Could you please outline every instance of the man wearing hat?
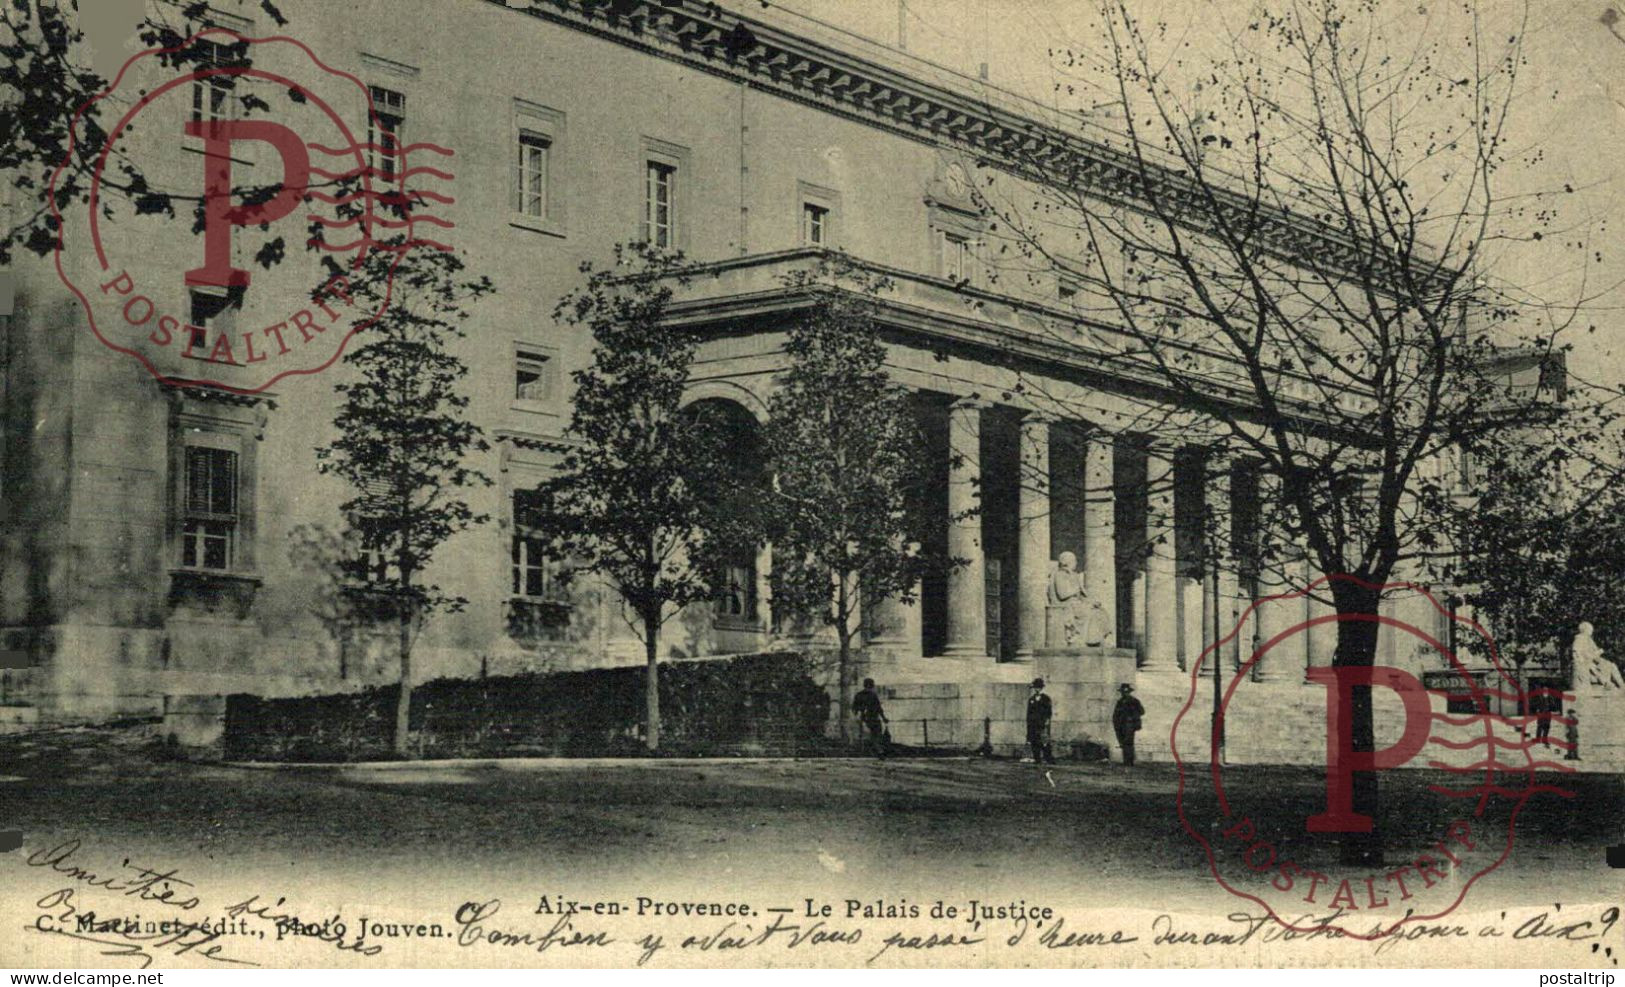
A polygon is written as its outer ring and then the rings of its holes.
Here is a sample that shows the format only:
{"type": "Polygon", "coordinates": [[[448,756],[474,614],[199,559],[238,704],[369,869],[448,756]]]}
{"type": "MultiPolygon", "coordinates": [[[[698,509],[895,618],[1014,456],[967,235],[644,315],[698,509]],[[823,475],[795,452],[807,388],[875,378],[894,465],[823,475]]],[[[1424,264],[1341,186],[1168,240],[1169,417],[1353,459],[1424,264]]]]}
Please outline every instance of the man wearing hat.
{"type": "Polygon", "coordinates": [[[1120,697],[1115,706],[1112,717],[1113,726],[1122,754],[1122,763],[1126,766],[1133,766],[1135,762],[1135,733],[1140,729],[1144,710],[1139,700],[1132,695],[1133,687],[1126,683],[1119,685],[1120,697]]]}
{"type": "Polygon", "coordinates": [[[1031,749],[1035,763],[1055,764],[1050,739],[1050,725],[1053,713],[1052,699],[1044,692],[1044,680],[1036,677],[1031,684],[1031,691],[1026,708],[1027,741],[1031,749]]]}

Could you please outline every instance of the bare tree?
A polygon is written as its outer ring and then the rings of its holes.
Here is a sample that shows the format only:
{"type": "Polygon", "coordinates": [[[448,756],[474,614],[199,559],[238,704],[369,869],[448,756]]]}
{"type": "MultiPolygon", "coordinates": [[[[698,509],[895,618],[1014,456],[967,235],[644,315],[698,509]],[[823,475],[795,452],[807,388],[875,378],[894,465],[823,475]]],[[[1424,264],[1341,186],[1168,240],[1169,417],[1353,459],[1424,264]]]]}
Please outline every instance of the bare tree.
{"type": "MultiPolygon", "coordinates": [[[[1370,1],[1298,0],[1260,4],[1204,59],[1163,23],[1142,22],[1126,0],[1102,0],[1092,46],[1055,49],[1058,100],[1096,101],[1084,119],[1108,121],[1108,128],[1029,128],[1006,143],[1008,155],[982,160],[981,202],[996,221],[987,260],[1002,272],[1062,286],[1077,319],[1055,319],[1053,331],[1073,344],[1098,348],[1166,396],[1141,429],[1175,441],[1221,447],[1255,467],[1263,493],[1254,562],[1303,552],[1320,573],[1343,575],[1326,587],[1339,615],[1376,616],[1383,584],[1406,559],[1437,549],[1416,494],[1442,456],[1510,429],[1525,430],[1551,400],[1550,390],[1513,388],[1497,373],[1497,356],[1514,344],[1560,367],[1560,335],[1580,310],[1573,304],[1559,316],[1526,293],[1484,278],[1500,244],[1524,238],[1579,252],[1576,270],[1592,260],[1583,235],[1555,236],[1554,191],[1504,193],[1504,173],[1528,154],[1508,141],[1505,125],[1521,83],[1523,24],[1487,26],[1469,11],[1465,42],[1370,1]]],[[[1378,647],[1376,621],[1340,620],[1333,666],[1371,667],[1378,647]]],[[[1371,688],[1357,685],[1353,697],[1353,749],[1374,750],[1371,688]]],[[[1376,773],[1354,775],[1354,812],[1378,819],[1376,773]]],[[[1376,832],[1347,834],[1343,850],[1350,863],[1381,860],[1376,832]]]]}

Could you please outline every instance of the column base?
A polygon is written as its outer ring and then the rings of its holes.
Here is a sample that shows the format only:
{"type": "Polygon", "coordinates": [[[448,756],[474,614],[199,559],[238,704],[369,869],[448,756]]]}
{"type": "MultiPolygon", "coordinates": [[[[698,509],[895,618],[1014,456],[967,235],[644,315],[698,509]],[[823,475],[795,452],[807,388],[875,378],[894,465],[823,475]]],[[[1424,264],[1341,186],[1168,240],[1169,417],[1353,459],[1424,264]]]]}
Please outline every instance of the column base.
{"type": "Polygon", "coordinates": [[[980,660],[993,663],[992,657],[986,653],[984,649],[979,649],[973,646],[959,646],[949,645],[944,649],[941,658],[959,661],[968,660],[980,660]]]}

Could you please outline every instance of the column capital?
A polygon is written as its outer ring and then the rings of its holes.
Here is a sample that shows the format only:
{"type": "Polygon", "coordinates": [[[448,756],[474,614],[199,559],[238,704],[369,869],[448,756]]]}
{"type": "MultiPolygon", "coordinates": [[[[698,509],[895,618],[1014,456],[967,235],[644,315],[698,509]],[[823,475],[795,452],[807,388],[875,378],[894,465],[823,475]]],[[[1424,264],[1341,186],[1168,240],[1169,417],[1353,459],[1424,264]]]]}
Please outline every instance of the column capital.
{"type": "Polygon", "coordinates": [[[1155,435],[1146,435],[1143,443],[1147,454],[1165,458],[1172,458],[1187,444],[1177,439],[1155,435]]]}
{"type": "Polygon", "coordinates": [[[1024,410],[1021,414],[1020,425],[1024,428],[1031,426],[1054,425],[1059,423],[1060,418],[1052,413],[1033,410],[1024,410]]]}
{"type": "Polygon", "coordinates": [[[963,411],[972,410],[979,411],[990,410],[994,403],[979,396],[962,396],[953,398],[948,405],[949,411],[963,411]]]}

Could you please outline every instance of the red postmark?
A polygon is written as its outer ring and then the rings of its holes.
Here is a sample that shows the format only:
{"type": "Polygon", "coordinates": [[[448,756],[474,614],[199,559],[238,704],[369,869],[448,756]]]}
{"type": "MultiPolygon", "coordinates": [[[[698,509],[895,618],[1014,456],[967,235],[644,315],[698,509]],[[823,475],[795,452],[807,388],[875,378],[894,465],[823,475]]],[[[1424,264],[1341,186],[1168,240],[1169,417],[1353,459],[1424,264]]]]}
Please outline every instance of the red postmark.
{"type": "MultiPolygon", "coordinates": [[[[1185,829],[1202,846],[1216,881],[1292,931],[1375,939],[1397,933],[1406,924],[1438,920],[1459,906],[1474,883],[1501,865],[1511,853],[1517,817],[1529,798],[1539,793],[1570,797],[1550,780],[1573,769],[1560,762],[1568,742],[1536,727],[1567,724],[1551,701],[1572,698],[1547,688],[1530,689],[1503,664],[1493,641],[1481,626],[1447,610],[1420,587],[1397,583],[1382,590],[1415,592],[1482,645],[1477,668],[1433,635],[1394,617],[1328,614],[1293,621],[1274,636],[1241,649],[1238,667],[1221,669],[1217,716],[1202,715],[1213,686],[1213,665],[1246,628],[1255,628],[1260,608],[1287,607],[1300,616],[1309,593],[1324,593],[1336,576],[1324,577],[1303,589],[1257,600],[1225,638],[1206,650],[1191,674],[1191,694],[1175,719],[1170,738],[1179,773],[1178,813],[1185,829]],[[1324,780],[1307,800],[1286,775],[1277,784],[1257,782],[1260,774],[1279,770],[1252,763],[1227,764],[1218,742],[1231,716],[1271,717],[1273,731],[1324,727],[1324,780]],[[1431,688],[1410,670],[1379,664],[1372,667],[1332,666],[1330,644],[1303,669],[1282,670],[1283,680],[1270,687],[1253,679],[1260,662],[1279,661],[1308,634],[1330,643],[1344,620],[1373,620],[1407,645],[1405,650],[1436,657],[1431,688]],[[1356,811],[1353,780],[1358,772],[1392,772],[1403,767],[1410,772],[1402,784],[1387,784],[1378,820],[1356,811]],[[1346,834],[1377,833],[1384,863],[1360,868],[1339,864],[1339,844],[1346,834]],[[1353,750],[1351,713],[1359,687],[1369,687],[1376,731],[1373,752],[1353,750]],[[1299,725],[1285,708],[1287,687],[1297,691],[1315,723],[1299,725]]],[[[1256,750],[1237,761],[1268,761],[1268,753],[1256,750]]]]}
{"type": "Polygon", "coordinates": [[[301,41],[285,36],[254,38],[211,27],[174,47],[145,50],[128,60],[109,87],[78,110],[70,127],[70,154],[52,175],[50,201],[58,232],[55,259],[60,278],[83,306],[91,331],[107,347],[134,358],[159,380],[255,394],[290,376],[313,374],[337,362],[350,338],[386,312],[396,268],[410,249],[451,249],[417,231],[420,224],[446,230],[453,225],[432,211],[454,201],[445,190],[453,175],[441,167],[413,164],[414,155],[445,165],[453,152],[431,142],[404,143],[402,114],[376,104],[373,91],[354,76],[325,64],[301,41]],[[56,189],[67,168],[85,168],[90,175],[86,210],[58,211],[56,189]],[[81,160],[91,119],[106,134],[94,159],[81,160]],[[181,52],[188,71],[169,64],[181,52]],[[361,278],[369,279],[367,292],[352,291],[361,278]]]}

